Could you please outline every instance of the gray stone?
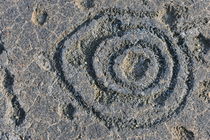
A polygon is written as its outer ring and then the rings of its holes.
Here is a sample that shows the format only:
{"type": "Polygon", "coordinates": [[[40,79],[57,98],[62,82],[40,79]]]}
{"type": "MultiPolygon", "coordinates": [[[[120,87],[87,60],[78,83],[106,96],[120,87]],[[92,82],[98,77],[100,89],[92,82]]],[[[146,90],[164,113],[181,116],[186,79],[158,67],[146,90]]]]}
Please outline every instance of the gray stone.
{"type": "Polygon", "coordinates": [[[160,1],[142,0],[52,0],[1,0],[0,5],[0,134],[0,139],[37,140],[43,139],[62,140],[76,139],[87,140],[97,139],[102,140],[114,140],[119,139],[126,140],[145,139],[149,140],[158,139],[199,139],[204,140],[209,139],[209,99],[210,57],[209,53],[210,33],[209,25],[210,15],[210,6],[209,1],[189,0],[160,1]],[[135,54],[129,57],[128,52],[135,54]]]}

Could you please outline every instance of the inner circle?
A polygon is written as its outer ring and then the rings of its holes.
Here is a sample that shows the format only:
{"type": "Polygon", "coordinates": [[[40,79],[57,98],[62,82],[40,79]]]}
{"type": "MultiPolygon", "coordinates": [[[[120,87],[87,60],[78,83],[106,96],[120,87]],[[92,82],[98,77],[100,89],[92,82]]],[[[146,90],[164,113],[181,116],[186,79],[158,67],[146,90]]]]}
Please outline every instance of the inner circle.
{"type": "MultiPolygon", "coordinates": [[[[129,42],[126,43],[126,45],[120,47],[120,49],[114,51],[111,55],[109,60],[108,69],[110,75],[117,85],[120,85],[131,90],[133,95],[134,94],[145,95],[145,93],[150,93],[151,89],[155,87],[164,76],[164,74],[167,68],[165,66],[167,65],[166,62],[165,58],[162,56],[161,51],[155,44],[153,45],[149,44],[142,40],[139,40],[137,43],[133,44],[129,42]],[[141,52],[135,53],[135,52],[139,51],[134,49],[133,52],[126,52],[129,49],[137,47],[142,51],[143,51],[143,49],[147,50],[147,52],[141,52]],[[125,54],[119,64],[117,59],[124,54],[125,52],[127,53],[125,54]],[[150,54],[148,53],[152,53],[148,56],[146,58],[142,53],[150,54]],[[120,70],[125,74],[122,75],[118,75],[120,70]],[[116,64],[117,62],[120,68],[120,69],[116,69],[116,64]],[[123,76],[127,78],[122,78],[123,76]],[[150,90],[149,92],[146,90],[150,90]],[[153,63],[153,65],[150,64],[153,63]],[[124,69],[124,71],[121,70],[124,69]]],[[[125,44],[125,42],[122,43],[125,44]]]]}
{"type": "Polygon", "coordinates": [[[159,63],[157,59],[158,58],[153,51],[153,50],[141,46],[141,45],[135,44],[137,45],[129,45],[129,48],[123,47],[119,50],[118,50],[111,55],[108,67],[108,72],[109,70],[110,75],[115,82],[117,84],[130,89],[134,91],[132,92],[138,91],[142,91],[143,88],[150,83],[152,83],[157,75],[159,70],[159,63]]]}
{"type": "Polygon", "coordinates": [[[133,52],[135,51],[129,51],[127,55],[125,57],[122,62],[122,64],[120,64],[120,67],[124,76],[128,79],[132,81],[138,81],[143,78],[143,77],[146,73],[146,72],[148,69],[151,62],[150,59],[145,56],[144,55],[144,54],[133,52]]]}

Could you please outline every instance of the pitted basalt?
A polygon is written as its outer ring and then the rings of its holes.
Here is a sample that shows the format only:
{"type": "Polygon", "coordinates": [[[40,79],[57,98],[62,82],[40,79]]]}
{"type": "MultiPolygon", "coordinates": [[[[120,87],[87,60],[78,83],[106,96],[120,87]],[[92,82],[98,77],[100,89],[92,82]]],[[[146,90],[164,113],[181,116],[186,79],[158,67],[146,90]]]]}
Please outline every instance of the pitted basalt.
{"type": "Polygon", "coordinates": [[[155,13],[142,11],[140,12],[128,11],[114,8],[103,10],[91,18],[81,24],[61,40],[57,45],[57,49],[54,56],[54,60],[57,73],[61,80],[72,94],[72,95],[87,112],[91,112],[100,120],[104,122],[107,127],[116,127],[120,129],[127,128],[132,129],[150,127],[160,123],[170,118],[175,114],[180,112],[186,103],[187,97],[191,91],[193,86],[192,61],[190,52],[187,47],[183,38],[181,43],[176,44],[169,31],[163,28],[160,23],[154,20],[155,13]],[[74,66],[79,62],[80,66],[74,66]]]}

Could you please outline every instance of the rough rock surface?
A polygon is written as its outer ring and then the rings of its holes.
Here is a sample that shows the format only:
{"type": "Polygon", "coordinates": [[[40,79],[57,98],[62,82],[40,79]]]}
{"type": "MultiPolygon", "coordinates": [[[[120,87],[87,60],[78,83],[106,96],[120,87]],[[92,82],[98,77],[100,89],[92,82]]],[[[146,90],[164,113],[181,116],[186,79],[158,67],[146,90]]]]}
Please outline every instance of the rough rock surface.
{"type": "Polygon", "coordinates": [[[0,140],[97,140],[116,140],[120,139],[131,140],[168,140],[172,139],[201,140],[210,140],[210,5],[209,0],[203,0],[122,0],[0,0],[0,140]]]}

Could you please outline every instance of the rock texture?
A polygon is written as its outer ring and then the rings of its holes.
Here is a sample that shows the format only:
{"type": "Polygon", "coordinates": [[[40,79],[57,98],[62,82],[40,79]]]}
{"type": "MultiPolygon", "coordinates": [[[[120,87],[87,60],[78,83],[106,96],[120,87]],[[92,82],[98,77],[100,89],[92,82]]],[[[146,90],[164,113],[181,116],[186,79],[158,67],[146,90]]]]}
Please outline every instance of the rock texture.
{"type": "Polygon", "coordinates": [[[168,140],[172,139],[189,140],[197,139],[206,140],[210,139],[210,105],[210,27],[210,6],[208,1],[194,0],[175,0],[171,1],[161,0],[108,0],[5,0],[0,2],[0,140],[75,140],[113,140],[123,139],[134,140],[138,139],[149,140],[168,140]]]}

